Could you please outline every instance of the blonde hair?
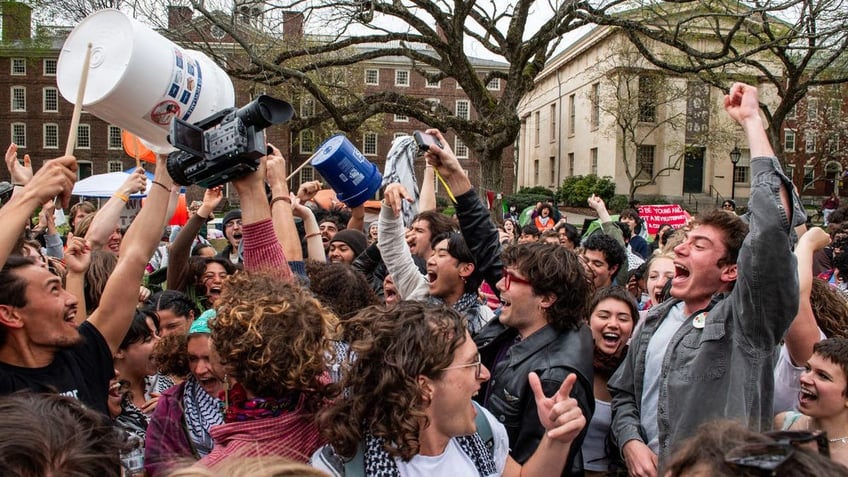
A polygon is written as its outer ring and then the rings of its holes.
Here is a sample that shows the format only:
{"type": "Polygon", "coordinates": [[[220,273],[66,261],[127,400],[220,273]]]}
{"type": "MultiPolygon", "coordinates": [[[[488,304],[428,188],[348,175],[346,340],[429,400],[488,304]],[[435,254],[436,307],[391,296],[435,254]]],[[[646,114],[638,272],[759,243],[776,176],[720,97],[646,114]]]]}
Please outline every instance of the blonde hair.
{"type": "Polygon", "coordinates": [[[226,459],[211,468],[207,468],[197,464],[171,472],[167,477],[295,477],[326,477],[325,473],[308,465],[296,462],[277,456],[262,456],[258,457],[238,457],[226,459]]]}

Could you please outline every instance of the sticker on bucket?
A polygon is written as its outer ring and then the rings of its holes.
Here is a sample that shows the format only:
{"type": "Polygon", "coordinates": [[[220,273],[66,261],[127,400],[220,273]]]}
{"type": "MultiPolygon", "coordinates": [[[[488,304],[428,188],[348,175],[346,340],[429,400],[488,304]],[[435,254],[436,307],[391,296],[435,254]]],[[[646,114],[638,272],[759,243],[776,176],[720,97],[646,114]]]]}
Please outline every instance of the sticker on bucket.
{"type": "Polygon", "coordinates": [[[339,179],[343,182],[351,181],[355,187],[365,180],[365,175],[356,168],[347,158],[338,161],[338,168],[348,172],[339,174],[339,179]]]}
{"type": "Polygon", "coordinates": [[[173,98],[170,100],[166,99],[156,104],[149,114],[149,119],[157,125],[168,126],[175,115],[186,121],[190,117],[197,104],[202,86],[201,66],[199,62],[178,48],[173,48],[173,69],[170,79],[170,83],[163,97],[173,98]]]}

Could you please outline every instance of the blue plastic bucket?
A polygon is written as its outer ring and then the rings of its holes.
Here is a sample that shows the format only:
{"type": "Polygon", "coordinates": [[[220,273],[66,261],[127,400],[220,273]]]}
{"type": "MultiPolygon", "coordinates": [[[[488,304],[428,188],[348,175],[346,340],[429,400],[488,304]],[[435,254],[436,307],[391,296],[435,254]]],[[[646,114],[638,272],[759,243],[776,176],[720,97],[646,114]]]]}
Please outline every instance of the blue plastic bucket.
{"type": "Polygon", "coordinates": [[[310,159],[311,166],[315,168],[336,193],[338,199],[351,208],[359,206],[372,197],[380,187],[382,180],[382,176],[377,167],[372,163],[342,134],[337,134],[324,141],[310,159]]]}

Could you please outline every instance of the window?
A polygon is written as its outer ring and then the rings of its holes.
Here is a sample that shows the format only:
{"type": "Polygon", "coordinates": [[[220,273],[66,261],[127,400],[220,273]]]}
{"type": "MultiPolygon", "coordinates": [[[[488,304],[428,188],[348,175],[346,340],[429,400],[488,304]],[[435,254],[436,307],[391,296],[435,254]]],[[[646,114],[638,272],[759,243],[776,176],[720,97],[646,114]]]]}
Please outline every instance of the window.
{"type": "Polygon", "coordinates": [[[57,68],[57,58],[44,58],[43,61],[43,75],[48,76],[56,76],[57,68]]]}
{"type": "Polygon", "coordinates": [[[830,154],[834,154],[838,153],[839,149],[840,135],[837,131],[829,135],[827,145],[827,150],[830,154]]]}
{"type": "Polygon", "coordinates": [[[636,164],[636,170],[638,174],[637,177],[646,180],[652,180],[654,173],[654,169],[655,145],[640,145],[637,147],[636,164]]]}
{"type": "Polygon", "coordinates": [[[552,186],[556,186],[556,159],[554,156],[550,156],[549,159],[549,165],[550,185],[552,186]]]}
{"type": "Polygon", "coordinates": [[[379,85],[379,69],[365,69],[365,85],[379,85]]]}
{"type": "Polygon", "coordinates": [[[311,154],[314,150],[315,146],[314,141],[314,133],[310,130],[304,130],[299,132],[299,150],[301,154],[311,154]]]}
{"type": "Polygon", "coordinates": [[[393,135],[393,141],[404,137],[409,136],[409,135],[403,132],[395,132],[393,135]]]}
{"type": "Polygon", "coordinates": [[[816,144],[817,136],[815,132],[811,131],[805,133],[805,153],[816,153],[816,144]]]}
{"type": "Polygon", "coordinates": [[[58,92],[57,88],[53,87],[45,87],[43,90],[43,108],[44,112],[58,112],[58,92]]]}
{"type": "Polygon", "coordinates": [[[314,170],[312,166],[307,165],[302,168],[299,173],[300,177],[300,184],[314,180],[315,175],[314,170]]]}
{"type": "Polygon", "coordinates": [[[749,181],[750,167],[748,166],[744,166],[737,164],[735,171],[735,179],[734,179],[736,183],[746,183],[749,181]]]}
{"type": "Polygon", "coordinates": [[[59,149],[59,130],[57,124],[49,123],[43,124],[43,147],[46,149],[59,149]]]}
{"type": "Polygon", "coordinates": [[[395,86],[407,87],[410,86],[410,75],[408,70],[395,70],[395,86]]]}
{"type": "Polygon", "coordinates": [[[83,161],[77,160],[77,176],[78,180],[83,179],[89,177],[93,175],[93,163],[90,161],[83,161]]]}
{"type": "Polygon", "coordinates": [[[786,117],[787,120],[792,120],[796,119],[796,111],[797,105],[793,105],[791,109],[787,112],[786,117]]]}
{"type": "Polygon", "coordinates": [[[487,84],[487,89],[490,90],[495,91],[499,91],[500,89],[500,78],[492,78],[487,84]]]}
{"type": "Polygon", "coordinates": [[[829,110],[829,115],[831,122],[839,121],[841,117],[841,113],[842,101],[839,99],[833,99],[831,103],[829,110]]]}
{"type": "Polygon", "coordinates": [[[470,102],[467,100],[456,100],[456,117],[467,120],[470,119],[470,102]]]}
{"type": "Polygon", "coordinates": [[[655,79],[649,76],[640,76],[638,80],[639,114],[638,119],[642,122],[656,122],[656,83],[655,79]]]}
{"type": "Polygon", "coordinates": [[[122,139],[122,133],[121,128],[110,124],[107,128],[107,141],[108,139],[107,148],[110,150],[120,150],[123,148],[122,139]]]}
{"type": "Polygon", "coordinates": [[[575,176],[574,175],[574,167],[575,157],[574,153],[568,153],[568,173],[569,177],[575,176]]]}
{"type": "Polygon", "coordinates": [[[454,150],[456,157],[460,159],[468,159],[469,156],[469,152],[468,148],[460,138],[456,137],[455,141],[454,150]]]}
{"type": "MultiPolygon", "coordinates": [[[[430,88],[440,88],[440,80],[432,81],[429,79],[425,79],[425,87],[430,88]]],[[[437,74],[437,72],[426,72],[429,74],[437,74]]]]}
{"type": "Polygon", "coordinates": [[[533,171],[533,182],[534,186],[539,184],[539,176],[540,170],[539,172],[540,166],[538,158],[537,160],[534,160],[533,171]]]}
{"type": "Polygon", "coordinates": [[[24,58],[13,58],[11,61],[11,75],[26,75],[26,62],[24,58]]]}
{"type": "Polygon", "coordinates": [[[569,116],[569,120],[568,131],[569,135],[574,135],[575,131],[575,120],[576,114],[575,107],[576,109],[575,100],[575,94],[570,95],[568,100],[569,116]]]}
{"type": "Polygon", "coordinates": [[[795,131],[788,129],[784,129],[784,151],[789,152],[795,152],[795,131]]]}
{"type": "Polygon", "coordinates": [[[808,99],[807,108],[807,120],[814,120],[818,118],[818,100],[814,98],[808,99]]]}
{"type": "Polygon", "coordinates": [[[25,148],[27,143],[26,126],[24,123],[12,123],[11,126],[12,138],[12,142],[16,144],[20,148],[25,148]]]}
{"type": "Polygon", "coordinates": [[[86,124],[80,124],[78,126],[76,146],[77,149],[90,149],[91,146],[90,125],[86,124]]]}
{"type": "Polygon", "coordinates": [[[556,104],[551,104],[550,107],[550,132],[549,130],[550,135],[549,142],[555,142],[557,135],[556,107],[556,104]]]}
{"type": "Polygon", "coordinates": [[[540,136],[541,120],[540,113],[538,110],[534,115],[534,146],[540,146],[540,136]]]}
{"type": "Polygon", "coordinates": [[[808,165],[804,165],[804,187],[813,183],[815,178],[815,173],[814,166],[808,165]]]}
{"type": "Polygon", "coordinates": [[[598,175],[598,148],[591,148],[590,151],[591,174],[598,175]]]}
{"type": "Polygon", "coordinates": [[[13,86],[11,89],[11,111],[16,112],[22,112],[26,111],[26,88],[22,86],[13,86]]]}
{"type": "Polygon", "coordinates": [[[397,122],[408,122],[409,120],[408,116],[404,114],[400,114],[396,113],[395,115],[394,113],[394,121],[397,122]]]}
{"type": "Polygon", "coordinates": [[[591,103],[591,110],[590,125],[593,130],[599,128],[600,108],[600,99],[599,94],[600,84],[596,83],[591,86],[591,95],[590,99],[591,103]]]}
{"type": "Polygon", "coordinates": [[[377,142],[377,133],[370,132],[363,135],[363,154],[369,156],[373,156],[377,155],[378,151],[377,142]]]}
{"type": "Polygon", "coordinates": [[[116,160],[112,160],[107,162],[107,172],[111,173],[116,172],[121,172],[124,170],[122,161],[116,160]]]}
{"type": "Polygon", "coordinates": [[[314,116],[315,112],[315,103],[314,98],[310,97],[306,97],[301,99],[300,110],[300,116],[303,118],[308,118],[314,116]]]}

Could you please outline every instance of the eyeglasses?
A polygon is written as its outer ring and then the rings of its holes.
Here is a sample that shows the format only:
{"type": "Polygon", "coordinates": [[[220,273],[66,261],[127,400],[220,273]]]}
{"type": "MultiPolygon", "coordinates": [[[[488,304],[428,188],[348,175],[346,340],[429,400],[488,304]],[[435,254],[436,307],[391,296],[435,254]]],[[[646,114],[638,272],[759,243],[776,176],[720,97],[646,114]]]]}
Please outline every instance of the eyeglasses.
{"type": "Polygon", "coordinates": [[[515,275],[511,272],[507,270],[504,270],[503,275],[505,282],[504,284],[505,290],[509,290],[512,283],[516,283],[520,284],[531,285],[530,281],[521,278],[515,275]]]}
{"type": "Polygon", "coordinates": [[[770,443],[759,443],[740,446],[730,450],[725,456],[725,464],[738,471],[749,470],[759,471],[760,475],[776,475],[784,464],[792,457],[797,447],[803,447],[815,443],[817,452],[826,457],[830,456],[827,435],[822,431],[771,431],[763,434],[776,442],[770,443]]]}
{"type": "Polygon", "coordinates": [[[726,203],[721,207],[726,208],[733,208],[733,205],[728,203],[726,203]]]}
{"type": "Polygon", "coordinates": [[[459,369],[463,368],[472,367],[472,366],[476,367],[475,372],[475,379],[480,379],[482,370],[482,364],[481,357],[479,353],[477,353],[477,358],[475,362],[466,364],[451,366],[442,369],[444,370],[459,369]]]}

